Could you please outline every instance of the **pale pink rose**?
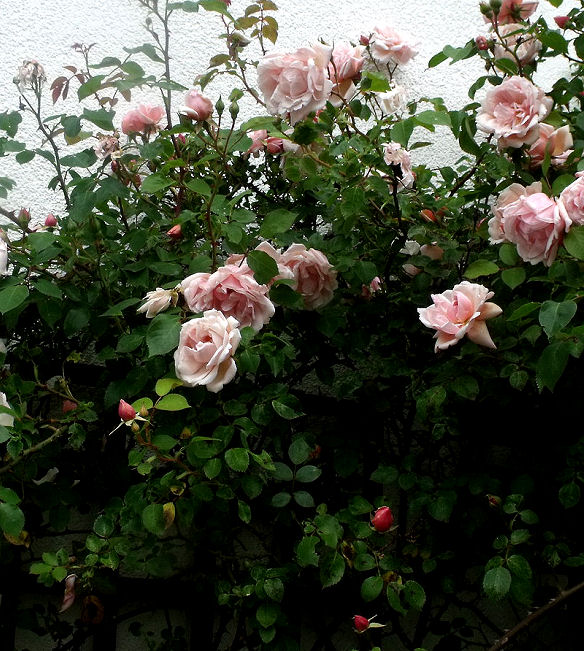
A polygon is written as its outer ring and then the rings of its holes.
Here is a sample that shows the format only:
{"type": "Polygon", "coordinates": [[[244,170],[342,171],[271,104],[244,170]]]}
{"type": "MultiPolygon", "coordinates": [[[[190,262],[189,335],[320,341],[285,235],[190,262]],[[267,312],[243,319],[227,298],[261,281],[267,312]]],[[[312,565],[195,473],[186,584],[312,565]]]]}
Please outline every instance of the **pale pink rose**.
{"type": "Polygon", "coordinates": [[[417,44],[413,42],[410,37],[400,34],[390,26],[386,25],[382,26],[375,26],[370,37],[370,46],[371,54],[375,60],[384,64],[392,62],[398,64],[407,64],[417,53],[417,44]]]}
{"type": "Polygon", "coordinates": [[[505,80],[501,84],[490,89],[482,103],[480,112],[477,117],[477,127],[487,133],[493,133],[498,139],[499,147],[520,147],[524,144],[532,144],[538,137],[539,123],[548,115],[554,101],[550,98],[545,96],[544,92],[524,77],[514,76],[505,80]]]}
{"type": "Polygon", "coordinates": [[[384,114],[391,115],[404,108],[407,100],[407,91],[403,86],[395,85],[390,91],[374,94],[384,114]]]}
{"type": "Polygon", "coordinates": [[[502,227],[502,209],[507,205],[518,200],[522,196],[528,196],[542,191],[542,185],[539,181],[525,187],[515,182],[503,190],[497,199],[493,208],[494,217],[489,220],[488,227],[490,237],[489,239],[492,244],[502,243],[506,241],[505,234],[502,227]]]}
{"type": "Polygon", "coordinates": [[[317,43],[311,47],[300,48],[295,53],[269,53],[262,58],[257,66],[258,85],[264,97],[268,111],[272,114],[283,116],[289,115],[290,123],[294,124],[303,119],[311,112],[323,108],[331,94],[333,83],[328,77],[328,67],[332,52],[332,47],[317,43]]]}
{"type": "MultiPolygon", "coordinates": [[[[496,16],[496,20],[499,25],[518,22],[520,20],[526,20],[536,11],[538,4],[538,0],[502,0],[501,7],[496,16]]],[[[493,19],[483,15],[484,22],[493,22],[493,19]]]]}
{"type": "Polygon", "coordinates": [[[336,272],[323,253],[314,249],[308,249],[302,244],[293,244],[281,255],[280,262],[294,273],[295,289],[303,296],[305,308],[311,310],[317,309],[332,301],[334,291],[338,286],[336,278],[336,272]]]}
{"type": "Polygon", "coordinates": [[[137,309],[137,313],[142,313],[146,312],[146,318],[152,318],[161,312],[167,310],[172,304],[173,308],[176,304],[178,299],[178,292],[175,290],[167,290],[157,287],[155,291],[148,292],[143,300],[146,301],[137,309]]]}
{"type": "Polygon", "coordinates": [[[364,63],[363,53],[362,47],[358,46],[354,47],[347,43],[342,43],[335,45],[332,54],[332,59],[328,66],[330,79],[334,82],[332,93],[344,98],[348,96],[351,86],[354,94],[355,87],[352,83],[353,80],[359,77],[364,63]]]}
{"type": "Polygon", "coordinates": [[[137,133],[143,133],[147,134],[153,132],[158,128],[158,124],[162,118],[165,112],[163,106],[154,106],[142,104],[137,108],[132,110],[125,114],[122,120],[122,130],[124,134],[137,133]]]}
{"type": "Polygon", "coordinates": [[[204,273],[195,273],[181,282],[181,289],[188,306],[193,312],[201,312],[211,309],[218,309],[227,316],[232,316],[237,319],[241,328],[249,326],[258,331],[268,322],[275,312],[274,306],[267,296],[268,287],[257,283],[246,267],[229,264],[220,268],[212,274],[204,273]]]}
{"type": "Polygon", "coordinates": [[[368,285],[362,284],[362,294],[365,298],[369,298],[375,293],[381,290],[382,282],[380,278],[376,275],[368,285]]]}
{"type": "Polygon", "coordinates": [[[558,205],[561,213],[564,219],[569,219],[571,223],[578,225],[584,225],[584,172],[578,172],[576,175],[577,179],[563,190],[560,194],[558,201],[558,205]]]}
{"type": "Polygon", "coordinates": [[[515,201],[506,204],[500,210],[500,227],[506,241],[513,243],[517,246],[517,252],[524,261],[529,262],[533,265],[542,262],[549,267],[555,259],[559,245],[563,238],[564,232],[568,230],[571,222],[567,215],[561,213],[558,205],[555,200],[540,192],[528,195],[522,195],[515,201]]]}
{"type": "Polygon", "coordinates": [[[415,176],[412,169],[410,155],[408,151],[404,149],[397,143],[392,142],[384,145],[384,161],[391,166],[398,166],[399,168],[397,175],[399,177],[398,184],[398,190],[412,187],[415,180],[415,176]]]}
{"type": "Polygon", "coordinates": [[[508,23],[500,27],[498,31],[502,38],[501,41],[495,41],[493,53],[496,60],[506,58],[512,60],[517,59],[522,66],[531,63],[540,51],[542,46],[540,41],[531,34],[525,32],[525,25],[514,23],[508,23]]]}
{"type": "Polygon", "coordinates": [[[545,159],[546,151],[550,156],[552,165],[559,166],[565,163],[567,159],[572,152],[573,141],[569,126],[566,125],[557,129],[551,125],[544,123],[540,123],[538,138],[533,144],[527,152],[533,165],[541,165],[545,159]]]}
{"type": "MultiPolygon", "coordinates": [[[[293,280],[294,276],[293,272],[281,262],[281,249],[275,249],[268,241],[264,241],[254,248],[257,251],[262,251],[274,259],[278,267],[278,273],[268,284],[269,288],[276,280],[286,279],[293,280]]],[[[231,254],[226,260],[225,265],[236,265],[243,269],[253,277],[253,272],[247,263],[247,258],[245,254],[231,254]]]]}
{"type": "Polygon", "coordinates": [[[249,154],[254,154],[258,153],[264,149],[271,154],[277,154],[284,151],[283,142],[282,138],[272,137],[268,137],[267,130],[258,130],[254,131],[250,131],[248,135],[252,141],[252,144],[246,153],[249,154]]]}
{"type": "Polygon", "coordinates": [[[474,343],[491,348],[496,348],[488,331],[485,321],[502,313],[502,309],[495,304],[487,302],[494,294],[485,287],[479,284],[464,281],[441,294],[431,295],[434,304],[426,308],[418,308],[419,318],[424,325],[437,331],[434,336],[436,340],[435,351],[443,350],[457,343],[466,335],[474,343]]]}
{"type": "Polygon", "coordinates": [[[4,240],[0,238],[0,275],[8,275],[8,248],[7,244],[4,240]]]}
{"type": "Polygon", "coordinates": [[[348,79],[337,84],[333,87],[329,101],[333,106],[338,107],[345,103],[349,102],[354,96],[357,90],[355,85],[352,80],[348,79]]]}
{"type": "Polygon", "coordinates": [[[179,109],[179,113],[187,117],[196,121],[203,121],[208,119],[213,113],[213,104],[210,99],[204,96],[196,90],[191,90],[185,97],[185,104],[179,109]]]}
{"type": "Polygon", "coordinates": [[[224,385],[232,380],[236,373],[236,365],[233,356],[240,342],[241,336],[238,328],[239,324],[235,318],[226,316],[218,310],[212,309],[204,312],[203,317],[191,319],[182,325],[178,347],[174,354],[175,370],[177,377],[189,386],[205,385],[209,391],[216,393],[222,389],[224,385]]]}

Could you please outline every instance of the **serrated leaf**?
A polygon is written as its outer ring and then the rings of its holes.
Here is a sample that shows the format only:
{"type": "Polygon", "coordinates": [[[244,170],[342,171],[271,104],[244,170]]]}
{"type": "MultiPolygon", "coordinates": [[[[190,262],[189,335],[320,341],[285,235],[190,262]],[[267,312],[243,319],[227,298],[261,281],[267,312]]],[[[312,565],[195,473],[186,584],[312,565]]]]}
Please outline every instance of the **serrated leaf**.
{"type": "Polygon", "coordinates": [[[278,234],[288,232],[293,224],[298,214],[284,209],[277,209],[267,214],[260,223],[260,235],[268,239],[278,234]]]}
{"type": "Polygon", "coordinates": [[[510,571],[516,576],[522,579],[529,580],[532,576],[532,571],[530,566],[528,562],[524,557],[520,555],[514,554],[507,559],[507,565],[510,571]]]}
{"type": "Polygon", "coordinates": [[[489,598],[498,600],[504,598],[508,593],[511,586],[511,574],[507,568],[501,567],[496,567],[487,571],[483,580],[483,588],[486,594],[489,598]]]}
{"type": "Polygon", "coordinates": [[[382,590],[384,584],[382,576],[373,576],[365,579],[361,586],[361,596],[363,600],[367,602],[372,601],[378,597],[382,590]]]}
{"type": "Polygon", "coordinates": [[[288,505],[292,498],[291,494],[287,492],[280,492],[273,496],[271,503],[274,507],[278,508],[282,508],[288,505]]]}
{"type": "Polygon", "coordinates": [[[424,588],[420,584],[413,580],[409,580],[404,584],[403,594],[405,601],[413,608],[420,611],[424,605],[426,600],[426,596],[424,588]]]}
{"type": "Polygon", "coordinates": [[[157,355],[163,355],[177,348],[179,340],[181,325],[178,317],[170,315],[158,314],[152,321],[147,331],[146,340],[148,347],[150,357],[157,355]]]}
{"type": "Polygon", "coordinates": [[[298,412],[291,407],[284,403],[280,401],[276,400],[272,400],[271,404],[275,412],[281,417],[287,420],[292,420],[301,416],[304,415],[302,412],[298,412]]]}
{"type": "Polygon", "coordinates": [[[296,491],[293,493],[294,501],[300,506],[306,508],[310,508],[315,506],[315,502],[311,494],[306,491],[296,491]]]}
{"type": "Polygon", "coordinates": [[[250,251],[247,256],[247,263],[254,273],[254,277],[259,284],[266,284],[278,274],[278,266],[275,260],[268,254],[262,251],[250,251]]]}
{"type": "Polygon", "coordinates": [[[320,540],[315,536],[308,536],[310,537],[305,537],[301,540],[296,549],[296,557],[300,565],[304,567],[309,566],[318,567],[319,557],[317,553],[316,555],[315,549],[320,540]]]}
{"type": "Polygon", "coordinates": [[[563,373],[567,364],[569,356],[569,346],[564,342],[560,342],[549,345],[545,348],[538,361],[536,367],[536,381],[541,392],[545,387],[552,391],[563,373]]]}
{"type": "Polygon", "coordinates": [[[147,530],[152,533],[159,536],[163,534],[166,529],[166,525],[164,513],[164,509],[162,504],[150,504],[144,508],[142,512],[142,523],[147,530]]]}
{"type": "Polygon", "coordinates": [[[315,481],[322,473],[321,469],[315,466],[311,465],[307,465],[298,469],[295,476],[295,480],[302,483],[309,483],[315,481]]]}
{"type": "Polygon", "coordinates": [[[306,442],[303,438],[298,438],[293,441],[289,447],[288,453],[291,460],[293,464],[298,465],[302,464],[307,460],[311,450],[310,446],[306,442]]]}
{"type": "Polygon", "coordinates": [[[265,591],[269,598],[280,603],[284,596],[285,589],[284,585],[281,579],[277,578],[269,578],[264,581],[263,586],[265,591]]]}
{"type": "Polygon", "coordinates": [[[573,508],[575,506],[579,503],[581,496],[581,491],[580,486],[575,482],[573,481],[563,485],[560,489],[558,494],[560,502],[565,509],[573,508]]]}
{"type": "Polygon", "coordinates": [[[161,397],[166,395],[172,390],[178,386],[182,386],[182,381],[176,378],[161,378],[156,382],[155,389],[156,394],[161,397]]]}
{"type": "Polygon", "coordinates": [[[243,448],[230,448],[225,453],[225,460],[228,466],[233,470],[239,472],[245,472],[249,465],[249,453],[247,449],[243,448]]]}
{"type": "Polygon", "coordinates": [[[10,503],[0,503],[0,529],[9,536],[18,537],[24,527],[25,519],[23,512],[16,504],[10,503]]]}
{"type": "Polygon", "coordinates": [[[345,562],[342,556],[335,551],[327,555],[321,559],[320,568],[320,578],[323,588],[329,587],[340,582],[345,572],[345,562]]]}
{"type": "Polygon", "coordinates": [[[524,282],[526,278],[526,273],[524,267],[515,267],[513,268],[504,270],[501,275],[501,278],[506,285],[512,289],[514,289],[524,282]]]}
{"type": "Polygon", "coordinates": [[[399,613],[403,615],[407,614],[406,609],[402,606],[400,596],[400,590],[396,583],[389,583],[387,587],[386,593],[388,602],[392,609],[399,613]]]}
{"type": "Polygon", "coordinates": [[[564,328],[572,319],[576,313],[577,309],[576,303],[572,301],[564,301],[560,303],[549,300],[542,303],[539,313],[539,322],[549,338],[564,328]]]}
{"type": "Polygon", "coordinates": [[[163,174],[152,174],[144,178],[140,187],[141,192],[148,194],[152,194],[160,191],[172,186],[175,180],[163,174]]]}
{"type": "Polygon", "coordinates": [[[16,286],[7,287],[0,291],[0,312],[4,314],[20,306],[29,296],[29,291],[27,287],[23,285],[14,285],[16,286]]]}

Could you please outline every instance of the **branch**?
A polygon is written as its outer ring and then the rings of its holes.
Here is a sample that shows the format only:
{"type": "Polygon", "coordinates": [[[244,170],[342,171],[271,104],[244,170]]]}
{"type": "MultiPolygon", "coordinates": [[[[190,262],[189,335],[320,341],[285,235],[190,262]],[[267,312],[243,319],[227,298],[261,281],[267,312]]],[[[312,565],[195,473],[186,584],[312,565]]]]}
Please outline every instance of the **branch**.
{"type": "Polygon", "coordinates": [[[559,595],[537,610],[531,613],[517,624],[514,628],[509,631],[491,647],[488,651],[498,651],[506,646],[515,636],[528,627],[535,621],[543,616],[550,610],[563,602],[584,588],[584,581],[568,590],[561,591],[559,595]]]}
{"type": "Polygon", "coordinates": [[[29,456],[37,452],[50,444],[56,440],[67,431],[67,427],[61,427],[63,428],[56,429],[52,435],[33,446],[25,450],[18,456],[0,468],[0,475],[4,474],[27,458],[29,456]]]}

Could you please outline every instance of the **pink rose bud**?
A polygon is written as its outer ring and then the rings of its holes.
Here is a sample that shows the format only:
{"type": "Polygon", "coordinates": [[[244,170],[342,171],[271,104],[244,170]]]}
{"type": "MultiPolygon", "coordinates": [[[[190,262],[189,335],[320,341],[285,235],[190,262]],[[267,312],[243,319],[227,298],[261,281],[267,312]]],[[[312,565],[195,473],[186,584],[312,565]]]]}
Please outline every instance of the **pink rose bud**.
{"type": "Polygon", "coordinates": [[[182,229],[180,224],[175,224],[172,228],[167,231],[167,235],[173,239],[179,240],[182,236],[182,229]]]}
{"type": "Polygon", "coordinates": [[[185,104],[180,108],[180,113],[191,119],[198,121],[203,121],[208,119],[212,115],[213,107],[212,101],[195,90],[191,90],[185,97],[185,104]]]}
{"type": "Polygon", "coordinates": [[[555,16],[554,19],[555,22],[561,30],[566,28],[566,24],[570,21],[570,17],[568,16],[555,16]]]}
{"type": "Polygon", "coordinates": [[[30,213],[27,209],[23,208],[19,211],[18,218],[19,222],[25,224],[27,224],[30,220],[30,213]]]}
{"type": "Polygon", "coordinates": [[[368,46],[370,42],[370,38],[369,37],[365,35],[361,35],[359,40],[361,45],[366,46],[368,46]]]}
{"type": "Polygon", "coordinates": [[[390,529],[393,523],[394,518],[390,508],[387,506],[383,506],[376,510],[371,522],[375,530],[380,533],[384,533],[390,529]]]}
{"type": "Polygon", "coordinates": [[[353,618],[353,622],[355,630],[360,633],[364,632],[370,627],[370,623],[368,619],[360,615],[355,615],[353,618]]]}
{"type": "Polygon", "coordinates": [[[57,225],[57,220],[55,216],[51,213],[49,213],[46,218],[45,221],[45,226],[50,227],[58,226],[57,225]]]}
{"type": "Polygon", "coordinates": [[[484,35],[480,35],[475,38],[475,42],[477,46],[478,50],[488,50],[489,46],[489,43],[487,39],[484,35]]]}
{"type": "Polygon", "coordinates": [[[78,405],[74,401],[68,400],[64,400],[62,406],[62,411],[64,414],[77,409],[78,405]]]}
{"type": "Polygon", "coordinates": [[[186,144],[186,139],[185,135],[181,133],[177,135],[177,139],[182,145],[186,144]]]}
{"type": "Polygon", "coordinates": [[[136,410],[128,403],[122,399],[119,401],[118,413],[121,419],[125,422],[133,420],[136,416],[136,410]]]}

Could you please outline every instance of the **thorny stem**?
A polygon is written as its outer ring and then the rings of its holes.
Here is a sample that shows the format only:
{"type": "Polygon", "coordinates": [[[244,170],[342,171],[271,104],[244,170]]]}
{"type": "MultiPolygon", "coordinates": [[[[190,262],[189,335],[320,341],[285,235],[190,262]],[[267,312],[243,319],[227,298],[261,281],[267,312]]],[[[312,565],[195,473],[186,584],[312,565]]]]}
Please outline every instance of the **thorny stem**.
{"type": "Polygon", "coordinates": [[[35,445],[25,450],[18,456],[0,468],[0,475],[4,474],[12,468],[20,463],[28,457],[54,442],[66,432],[69,426],[65,426],[57,429],[50,427],[50,429],[54,429],[54,432],[48,438],[41,441],[35,445]]]}

